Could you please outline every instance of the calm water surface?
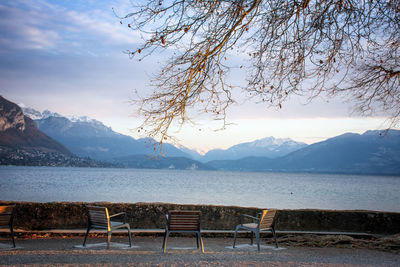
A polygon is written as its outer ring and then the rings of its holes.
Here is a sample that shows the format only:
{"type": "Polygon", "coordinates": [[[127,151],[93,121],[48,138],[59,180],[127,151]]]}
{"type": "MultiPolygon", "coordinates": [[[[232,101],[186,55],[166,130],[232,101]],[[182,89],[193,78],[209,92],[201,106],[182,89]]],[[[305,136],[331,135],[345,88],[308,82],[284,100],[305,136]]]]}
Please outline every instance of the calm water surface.
{"type": "Polygon", "coordinates": [[[155,170],[99,168],[24,167],[0,166],[0,200],[45,202],[58,201],[77,201],[90,202],[97,201],[120,202],[162,202],[188,204],[202,204],[233,205],[264,208],[293,209],[309,208],[351,210],[362,209],[400,212],[400,177],[380,176],[279,173],[259,173],[207,171],[155,170]]]}

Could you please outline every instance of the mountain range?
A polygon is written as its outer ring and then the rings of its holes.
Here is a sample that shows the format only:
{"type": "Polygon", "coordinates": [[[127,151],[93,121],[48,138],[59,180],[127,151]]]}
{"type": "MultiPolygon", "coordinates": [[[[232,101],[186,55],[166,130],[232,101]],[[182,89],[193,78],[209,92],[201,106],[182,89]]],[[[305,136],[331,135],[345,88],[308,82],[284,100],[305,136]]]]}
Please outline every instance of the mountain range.
{"type": "MultiPolygon", "coordinates": [[[[48,111],[40,112],[30,108],[24,108],[26,122],[34,127],[35,122],[38,131],[49,138],[45,143],[50,146],[56,142],[61,150],[65,149],[64,153],[74,154],[80,157],[110,162],[114,166],[138,168],[190,169],[243,171],[304,172],[345,173],[378,174],[389,174],[400,175],[400,131],[396,130],[380,131],[368,131],[363,134],[348,133],[310,145],[294,141],[290,139],[281,139],[270,137],[236,145],[224,150],[219,149],[210,151],[203,156],[192,150],[182,147],[176,147],[170,144],[164,144],[163,149],[164,158],[154,153],[155,140],[149,138],[137,139],[117,133],[99,121],[84,117],[66,117],[54,112],[48,111]],[[33,118],[34,122],[27,117],[33,118]]],[[[2,133],[0,145],[7,141],[13,142],[9,134],[6,139],[2,133]]],[[[22,140],[30,140],[25,136],[22,140]]],[[[19,135],[14,133],[14,138],[19,135]]],[[[15,121],[21,120],[21,113],[19,119],[15,121]]]]}
{"type": "Polygon", "coordinates": [[[216,149],[208,151],[202,158],[198,159],[203,162],[208,162],[210,161],[223,159],[228,160],[235,160],[247,157],[260,157],[277,158],[283,156],[307,146],[307,144],[295,141],[289,138],[283,139],[271,137],[266,138],[257,140],[250,142],[243,143],[235,145],[225,150],[220,149],[216,149]]]}
{"type": "MultiPolygon", "coordinates": [[[[157,144],[153,139],[147,138],[137,140],[129,136],[114,132],[111,128],[96,120],[86,118],[82,118],[75,117],[74,120],[60,115],[54,116],[46,116],[49,114],[55,114],[48,111],[43,112],[43,116],[38,116],[38,111],[35,111],[36,117],[35,121],[39,129],[46,134],[59,142],[68,148],[72,152],[77,155],[83,157],[89,157],[98,160],[111,160],[118,157],[122,157],[132,155],[149,155],[153,154],[157,144]]],[[[181,151],[172,145],[168,144],[164,144],[162,148],[162,154],[171,157],[190,157],[189,155],[181,151]]],[[[29,117],[31,113],[26,113],[29,117]]]]}
{"type": "Polygon", "coordinates": [[[263,157],[248,157],[237,160],[218,160],[207,163],[213,167],[220,170],[255,171],[294,172],[347,173],[370,174],[400,174],[400,131],[396,130],[389,130],[387,131],[368,131],[361,135],[360,134],[348,133],[320,142],[308,146],[281,157],[275,159],[263,157]]]}
{"type": "MultiPolygon", "coordinates": [[[[106,126],[99,121],[85,117],[65,117],[57,113],[46,110],[42,113],[31,108],[24,108],[25,114],[35,120],[40,130],[66,146],[74,153],[80,156],[89,157],[100,160],[108,160],[133,155],[149,155],[154,154],[154,146],[158,144],[153,139],[147,138],[137,140],[129,136],[114,132],[111,128],[106,126]]],[[[203,156],[195,151],[182,146],[176,147],[170,144],[164,144],[162,154],[168,157],[185,157],[200,161],[204,163],[209,161],[221,159],[231,160],[238,159],[249,156],[260,156],[276,158],[297,150],[308,145],[294,141],[290,139],[282,139],[271,137],[235,145],[225,150],[219,149],[212,150],[208,152],[203,156]]]]}
{"type": "Polygon", "coordinates": [[[81,157],[87,157],[98,160],[109,162],[123,167],[140,168],[188,169],[193,169],[208,170],[213,168],[207,165],[192,159],[190,155],[170,144],[164,144],[161,151],[163,156],[159,156],[159,150],[157,142],[150,138],[135,139],[129,136],[114,132],[111,128],[106,126],[99,121],[85,117],[79,117],[75,116],[69,117],[65,117],[57,113],[46,110],[42,112],[29,108],[24,108],[25,114],[35,119],[38,128],[46,134],[57,140],[75,154],[81,157]]]}

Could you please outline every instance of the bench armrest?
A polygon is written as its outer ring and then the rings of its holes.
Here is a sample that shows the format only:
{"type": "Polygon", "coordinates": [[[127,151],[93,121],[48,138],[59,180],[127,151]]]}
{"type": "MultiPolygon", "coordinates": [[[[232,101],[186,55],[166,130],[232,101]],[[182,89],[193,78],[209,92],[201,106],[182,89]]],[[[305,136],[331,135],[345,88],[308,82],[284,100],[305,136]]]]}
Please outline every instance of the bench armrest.
{"type": "Polygon", "coordinates": [[[126,221],[126,212],[121,212],[116,214],[110,215],[109,216],[110,219],[118,216],[122,216],[123,215],[124,216],[123,219],[124,224],[126,221]]]}
{"type": "Polygon", "coordinates": [[[110,218],[123,215],[127,215],[126,214],[125,212],[119,212],[121,213],[114,214],[109,216],[110,218]]]}
{"type": "Polygon", "coordinates": [[[240,223],[243,224],[243,220],[245,217],[248,218],[253,219],[251,220],[259,221],[259,218],[258,217],[250,216],[252,215],[242,214],[240,218],[240,223]]]}

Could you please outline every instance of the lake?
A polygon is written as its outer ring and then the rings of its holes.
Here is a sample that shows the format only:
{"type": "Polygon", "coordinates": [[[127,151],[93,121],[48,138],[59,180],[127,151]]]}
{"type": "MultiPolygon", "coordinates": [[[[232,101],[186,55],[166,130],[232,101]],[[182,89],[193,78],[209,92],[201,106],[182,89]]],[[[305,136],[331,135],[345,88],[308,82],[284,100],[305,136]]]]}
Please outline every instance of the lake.
{"type": "Polygon", "coordinates": [[[164,170],[101,168],[43,167],[28,167],[0,166],[0,200],[11,201],[22,201],[45,202],[59,201],[90,202],[99,201],[135,203],[140,202],[160,202],[186,204],[234,205],[248,207],[287,209],[302,209],[306,208],[348,210],[371,210],[400,212],[400,177],[394,176],[380,176],[325,174],[291,173],[263,173],[212,171],[164,170]]]}

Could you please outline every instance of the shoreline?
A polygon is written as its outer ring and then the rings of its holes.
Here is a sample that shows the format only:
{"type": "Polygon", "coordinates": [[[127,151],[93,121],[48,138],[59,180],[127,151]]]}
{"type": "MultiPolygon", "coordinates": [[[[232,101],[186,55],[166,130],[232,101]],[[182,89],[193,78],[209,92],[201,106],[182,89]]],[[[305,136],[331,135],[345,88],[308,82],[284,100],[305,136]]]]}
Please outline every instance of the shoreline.
{"type": "MultiPolygon", "coordinates": [[[[364,176],[373,176],[392,177],[396,177],[400,178],[400,173],[373,173],[351,172],[345,172],[315,171],[287,171],[283,170],[267,171],[259,171],[255,170],[251,171],[247,170],[236,170],[214,169],[184,169],[172,168],[174,169],[166,168],[136,168],[132,167],[112,166],[69,166],[37,165],[18,165],[4,164],[0,164],[0,166],[9,167],[24,167],[55,168],[76,168],[81,169],[85,168],[92,169],[124,169],[158,171],[185,171],[208,172],[223,172],[246,173],[263,173],[292,174],[296,174],[329,175],[341,175],[364,176]]],[[[103,162],[106,164],[112,164],[107,162],[103,162]]]]}

